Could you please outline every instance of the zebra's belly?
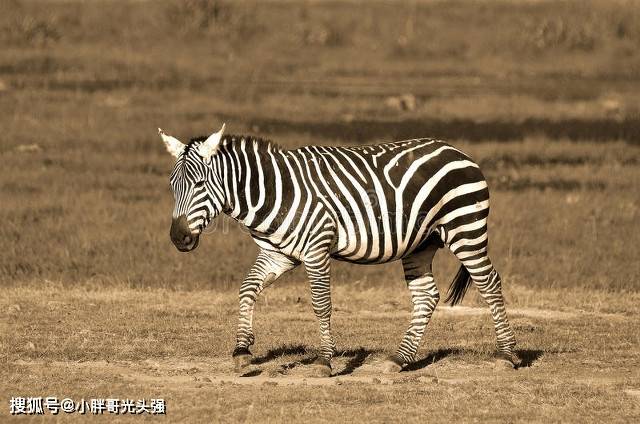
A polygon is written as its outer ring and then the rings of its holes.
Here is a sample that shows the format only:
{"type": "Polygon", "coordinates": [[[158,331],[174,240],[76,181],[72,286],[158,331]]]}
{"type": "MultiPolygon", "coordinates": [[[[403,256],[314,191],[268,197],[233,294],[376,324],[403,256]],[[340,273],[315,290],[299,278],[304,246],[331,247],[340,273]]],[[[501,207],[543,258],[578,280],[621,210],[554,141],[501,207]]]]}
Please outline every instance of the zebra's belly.
{"type": "Polygon", "coordinates": [[[331,252],[331,257],[337,260],[360,264],[378,264],[392,262],[407,256],[417,249],[422,249],[427,243],[434,243],[442,245],[436,229],[427,227],[422,229],[415,227],[399,235],[396,231],[380,232],[373,232],[370,228],[363,232],[351,232],[347,229],[339,226],[337,230],[336,239],[331,252]]]}
{"type": "Polygon", "coordinates": [[[332,253],[330,258],[341,261],[358,264],[371,265],[387,263],[395,261],[401,259],[402,257],[407,256],[410,252],[403,252],[397,255],[392,255],[381,257],[359,257],[347,256],[337,253],[332,253]]]}

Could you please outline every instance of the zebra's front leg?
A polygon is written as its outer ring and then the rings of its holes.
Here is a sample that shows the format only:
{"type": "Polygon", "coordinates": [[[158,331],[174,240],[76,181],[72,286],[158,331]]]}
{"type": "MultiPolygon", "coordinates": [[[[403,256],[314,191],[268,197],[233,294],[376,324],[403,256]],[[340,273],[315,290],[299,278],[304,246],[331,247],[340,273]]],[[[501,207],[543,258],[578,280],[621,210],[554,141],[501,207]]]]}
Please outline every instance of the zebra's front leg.
{"type": "Polygon", "coordinates": [[[410,255],[402,260],[403,268],[413,307],[411,322],[397,351],[384,362],[382,371],[391,373],[401,371],[402,367],[414,361],[416,353],[429,321],[440,298],[439,292],[435,283],[431,269],[431,263],[437,247],[429,247],[423,251],[410,255]]]}
{"type": "Polygon", "coordinates": [[[319,322],[321,340],[320,345],[320,353],[312,365],[310,375],[316,377],[329,377],[331,374],[331,360],[335,352],[335,343],[331,333],[331,314],[332,310],[330,284],[330,258],[328,253],[315,254],[308,255],[311,259],[305,261],[305,265],[310,283],[311,299],[314,312],[319,322]]]}
{"type": "Polygon", "coordinates": [[[276,252],[261,250],[255,262],[245,278],[240,288],[239,295],[240,310],[236,339],[236,345],[232,355],[234,362],[234,369],[238,372],[250,364],[252,357],[249,347],[254,343],[255,338],[252,327],[254,306],[257,299],[262,290],[277,279],[281,275],[285,272],[295,267],[299,263],[283,255],[276,252]]]}

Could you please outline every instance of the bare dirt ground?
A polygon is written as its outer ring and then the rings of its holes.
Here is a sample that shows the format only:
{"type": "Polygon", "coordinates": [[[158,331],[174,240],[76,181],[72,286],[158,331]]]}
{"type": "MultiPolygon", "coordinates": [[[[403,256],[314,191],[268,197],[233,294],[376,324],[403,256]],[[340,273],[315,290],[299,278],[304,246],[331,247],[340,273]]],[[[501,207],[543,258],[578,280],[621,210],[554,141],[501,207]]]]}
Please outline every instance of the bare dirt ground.
{"type": "MultiPolygon", "coordinates": [[[[515,421],[544,422],[630,422],[640,417],[639,324],[634,312],[639,296],[617,299],[618,313],[603,312],[590,303],[591,293],[574,294],[572,300],[548,309],[513,301],[509,310],[524,365],[516,371],[493,365],[493,332],[488,311],[474,300],[473,294],[462,307],[439,306],[432,320],[417,362],[398,374],[382,374],[378,363],[395,348],[409,320],[408,295],[401,290],[388,289],[356,290],[345,288],[334,289],[334,324],[339,352],[333,362],[333,375],[329,378],[308,378],[306,366],[313,360],[317,337],[316,323],[307,296],[305,282],[270,288],[256,309],[256,341],[253,364],[242,375],[234,373],[230,356],[234,339],[236,299],[234,292],[107,289],[92,291],[51,286],[43,290],[29,286],[9,288],[0,302],[2,329],[1,398],[8,399],[13,396],[50,396],[78,398],[165,398],[170,421],[222,422],[303,420],[321,422],[345,420],[379,422],[393,420],[420,421],[427,415],[436,421],[448,420],[494,422],[515,421]]],[[[79,415],[65,415],[65,420],[87,418],[79,415]]],[[[558,293],[546,292],[540,296],[541,301],[558,293]]],[[[8,418],[6,404],[1,411],[3,419],[8,418]]]]}

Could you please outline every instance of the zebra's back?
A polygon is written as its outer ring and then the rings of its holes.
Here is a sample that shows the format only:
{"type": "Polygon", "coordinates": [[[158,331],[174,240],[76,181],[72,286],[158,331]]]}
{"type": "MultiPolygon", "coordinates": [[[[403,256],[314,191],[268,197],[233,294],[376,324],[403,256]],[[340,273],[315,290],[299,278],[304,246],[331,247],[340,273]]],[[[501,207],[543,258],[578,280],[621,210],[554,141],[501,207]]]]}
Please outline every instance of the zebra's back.
{"type": "Polygon", "coordinates": [[[478,167],[468,156],[444,142],[428,139],[413,140],[355,147],[325,147],[309,146],[292,151],[304,161],[311,183],[319,194],[319,198],[334,218],[337,228],[337,235],[332,251],[333,258],[358,263],[378,263],[396,260],[421,247],[433,233],[443,242],[447,242],[446,234],[464,224],[486,218],[488,211],[488,192],[485,180],[478,167]]]}

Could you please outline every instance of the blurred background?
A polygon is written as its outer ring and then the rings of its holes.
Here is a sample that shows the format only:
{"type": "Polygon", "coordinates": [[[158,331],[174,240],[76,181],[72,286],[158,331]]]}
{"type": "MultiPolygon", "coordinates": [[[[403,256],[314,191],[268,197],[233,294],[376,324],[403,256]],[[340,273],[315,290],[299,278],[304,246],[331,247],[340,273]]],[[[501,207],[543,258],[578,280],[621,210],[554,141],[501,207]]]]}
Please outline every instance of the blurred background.
{"type": "MultiPolygon", "coordinates": [[[[492,189],[491,249],[494,260],[513,296],[531,295],[538,287],[567,287],[636,292],[640,286],[639,182],[640,140],[640,4],[635,1],[302,1],[195,0],[173,1],[77,1],[1,0],[0,5],[0,240],[0,283],[183,288],[237,288],[257,252],[250,237],[222,218],[193,254],[177,253],[168,237],[173,201],[167,180],[173,164],[157,135],[157,126],[185,141],[194,136],[209,134],[225,122],[230,133],[259,135],[291,148],[309,144],[358,144],[406,138],[429,137],[444,139],[466,151],[480,163],[492,189]]],[[[399,264],[371,267],[336,264],[332,270],[337,285],[404,287],[399,264]]],[[[436,276],[442,288],[452,279],[457,264],[443,252],[437,257],[436,276]]],[[[299,283],[306,277],[297,270],[282,283],[299,283]]]]}

